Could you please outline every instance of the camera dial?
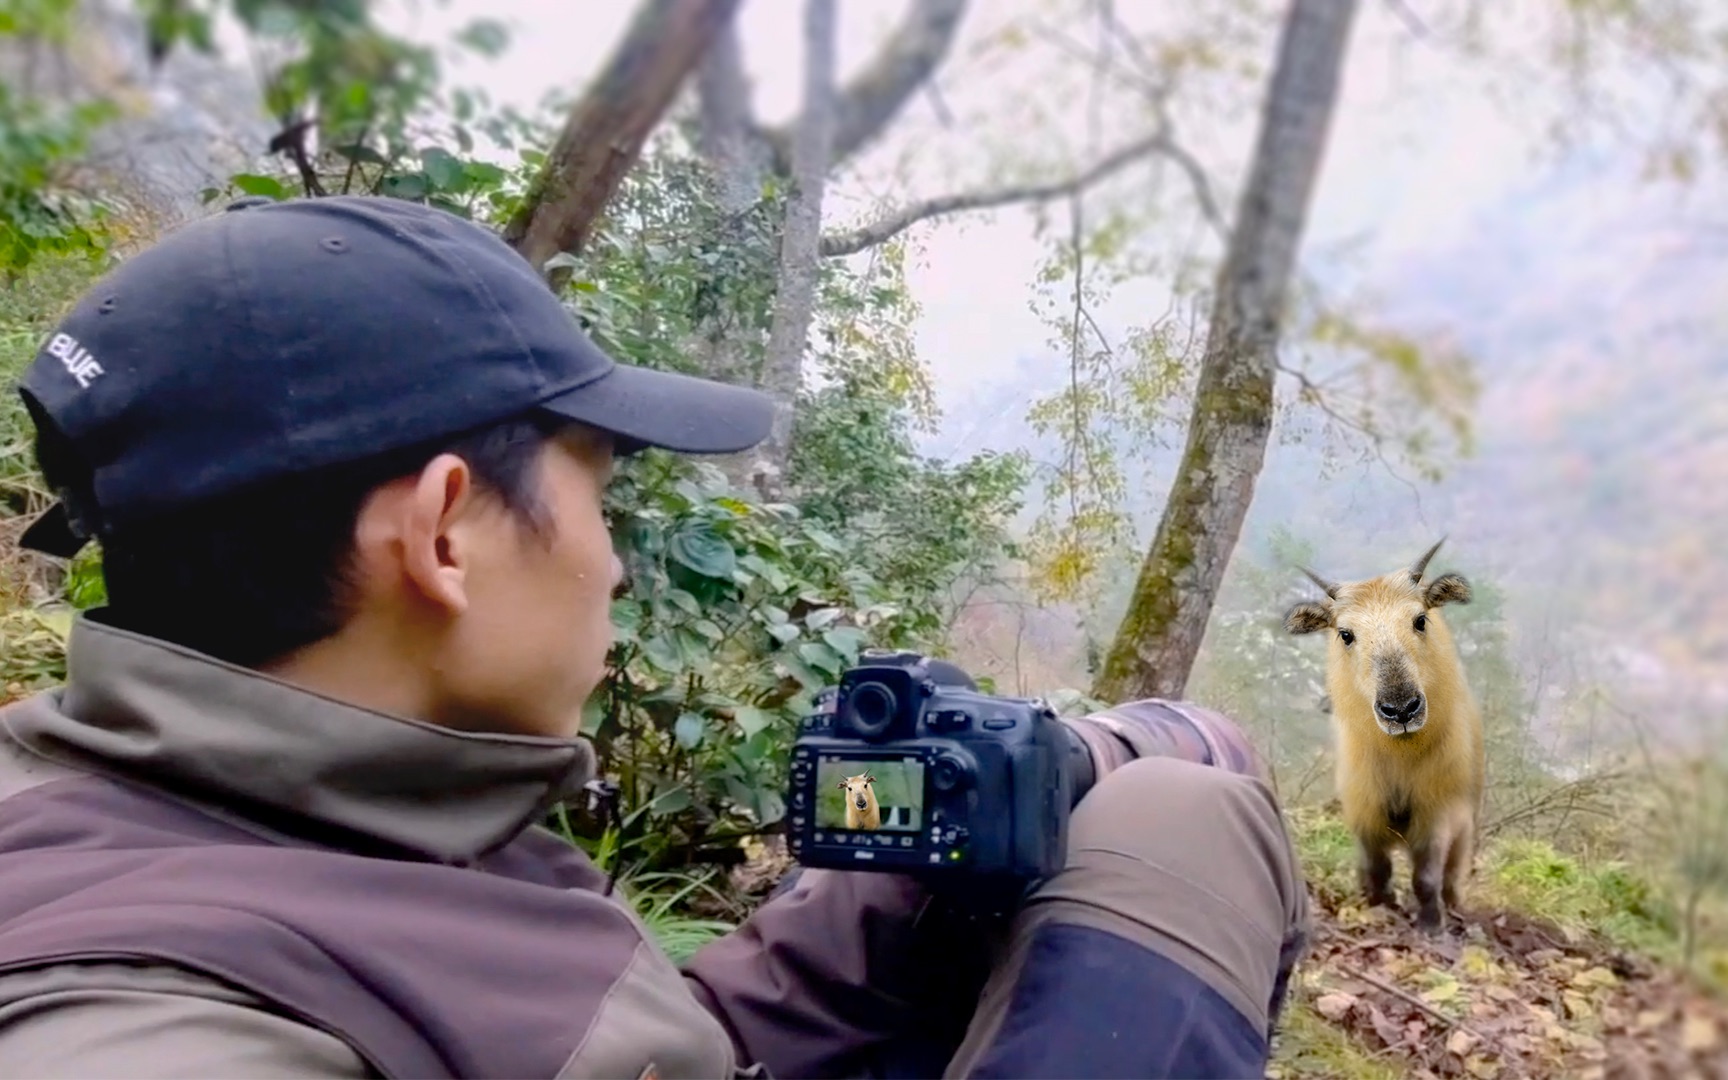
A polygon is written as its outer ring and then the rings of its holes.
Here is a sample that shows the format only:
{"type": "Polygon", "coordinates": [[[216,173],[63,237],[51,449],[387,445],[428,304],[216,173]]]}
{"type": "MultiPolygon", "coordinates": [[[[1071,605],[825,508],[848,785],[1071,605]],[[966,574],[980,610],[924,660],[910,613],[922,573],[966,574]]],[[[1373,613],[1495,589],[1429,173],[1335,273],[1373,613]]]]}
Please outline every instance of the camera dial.
{"type": "Polygon", "coordinates": [[[953,753],[944,753],[935,759],[931,766],[931,780],[936,789],[946,793],[962,787],[972,779],[972,770],[969,764],[953,753]]]}

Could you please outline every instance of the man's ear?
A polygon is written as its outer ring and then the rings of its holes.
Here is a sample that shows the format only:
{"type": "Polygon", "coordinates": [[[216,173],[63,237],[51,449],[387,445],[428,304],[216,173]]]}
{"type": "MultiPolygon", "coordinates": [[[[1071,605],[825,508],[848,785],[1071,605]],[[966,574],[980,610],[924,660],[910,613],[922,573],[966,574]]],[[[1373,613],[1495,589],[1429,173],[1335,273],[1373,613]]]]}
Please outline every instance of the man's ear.
{"type": "Polygon", "coordinates": [[[1453,603],[1468,603],[1472,596],[1472,590],[1467,580],[1461,575],[1454,573],[1447,573],[1437,578],[1428,585],[1424,592],[1424,603],[1431,608],[1453,603]]]}
{"type": "Polygon", "coordinates": [[[469,600],[466,588],[471,562],[474,514],[479,496],[470,466],[455,454],[439,454],[414,475],[387,485],[375,492],[362,509],[355,536],[364,561],[401,577],[427,602],[454,616],[466,610],[469,600]]]}
{"type": "Polygon", "coordinates": [[[1304,601],[1293,606],[1287,613],[1284,619],[1284,628],[1293,635],[1303,635],[1327,629],[1332,626],[1333,618],[1330,606],[1311,601],[1304,601]]]}

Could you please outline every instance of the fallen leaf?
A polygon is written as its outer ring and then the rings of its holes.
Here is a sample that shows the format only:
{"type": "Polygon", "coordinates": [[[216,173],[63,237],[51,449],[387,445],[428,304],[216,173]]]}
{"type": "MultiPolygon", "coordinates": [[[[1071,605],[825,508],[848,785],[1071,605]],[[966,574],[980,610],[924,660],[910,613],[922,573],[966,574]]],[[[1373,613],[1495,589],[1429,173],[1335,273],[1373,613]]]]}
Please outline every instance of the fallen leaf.
{"type": "Polygon", "coordinates": [[[1385,1016],[1379,1008],[1370,1004],[1370,1022],[1385,1047],[1389,1049],[1397,1046],[1401,1039],[1402,1033],[1399,1027],[1385,1016]]]}
{"type": "Polygon", "coordinates": [[[1668,1018],[1667,1012],[1663,1010],[1644,1010],[1637,1014],[1633,1026],[1640,1030],[1650,1030],[1661,1026],[1668,1018]]]}
{"type": "Polygon", "coordinates": [[[1568,1017],[1572,1019],[1582,1019],[1593,1015],[1594,1011],[1589,1000],[1583,995],[1575,991],[1568,989],[1561,992],[1568,1017]]]}
{"type": "Polygon", "coordinates": [[[1491,999],[1498,1002],[1505,1003],[1520,1000],[1521,995],[1509,988],[1497,985],[1489,985],[1483,989],[1484,994],[1491,999]]]}
{"type": "Polygon", "coordinates": [[[1476,945],[1469,945],[1462,950],[1459,963],[1464,972],[1474,978],[1494,978],[1499,972],[1499,967],[1486,950],[1476,945]]]}
{"type": "Polygon", "coordinates": [[[1481,1055],[1476,1055],[1465,1060],[1465,1067],[1470,1075],[1481,1080],[1491,1080],[1499,1074],[1501,1067],[1497,1061],[1481,1055]]]}
{"type": "Polygon", "coordinates": [[[1571,981],[1573,986],[1583,989],[1612,987],[1618,985],[1619,980],[1608,968],[1601,966],[1596,966],[1580,972],[1571,981]]]}
{"type": "Polygon", "coordinates": [[[1315,1010],[1327,1019],[1335,1022],[1340,1020],[1347,1015],[1357,1002],[1357,998],[1347,993],[1336,992],[1323,995],[1315,1001],[1315,1010]]]}
{"type": "Polygon", "coordinates": [[[1686,1017],[1682,1025],[1681,1040],[1684,1049],[1693,1054],[1706,1052],[1715,1048],[1720,1040],[1720,1032],[1715,1022],[1706,1016],[1693,1014],[1686,1017]]]}
{"type": "Polygon", "coordinates": [[[1422,999],[1430,1004],[1442,1004],[1456,999],[1461,991],[1459,983],[1454,979],[1448,976],[1444,976],[1433,986],[1423,991],[1420,995],[1422,999]]]}
{"type": "Polygon", "coordinates": [[[1481,1041],[1473,1033],[1459,1028],[1447,1039],[1446,1047],[1449,1052],[1461,1058],[1467,1057],[1471,1051],[1481,1041]]]}

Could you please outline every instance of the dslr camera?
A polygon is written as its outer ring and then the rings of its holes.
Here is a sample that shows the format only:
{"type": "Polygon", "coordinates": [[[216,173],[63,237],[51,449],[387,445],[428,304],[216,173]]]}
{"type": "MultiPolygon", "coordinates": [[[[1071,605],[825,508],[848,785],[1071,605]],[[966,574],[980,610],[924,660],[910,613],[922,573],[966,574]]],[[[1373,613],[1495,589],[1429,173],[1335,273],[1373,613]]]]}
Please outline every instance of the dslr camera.
{"type": "Polygon", "coordinates": [[[934,888],[993,896],[1014,895],[1060,870],[1065,860],[1069,813],[1094,780],[1091,752],[1044,701],[982,694],[958,667],[914,653],[866,652],[860,664],[843,672],[836,688],[823,692],[812,715],[805,717],[792,749],[786,823],[791,854],[802,866],[912,874],[934,888]]]}

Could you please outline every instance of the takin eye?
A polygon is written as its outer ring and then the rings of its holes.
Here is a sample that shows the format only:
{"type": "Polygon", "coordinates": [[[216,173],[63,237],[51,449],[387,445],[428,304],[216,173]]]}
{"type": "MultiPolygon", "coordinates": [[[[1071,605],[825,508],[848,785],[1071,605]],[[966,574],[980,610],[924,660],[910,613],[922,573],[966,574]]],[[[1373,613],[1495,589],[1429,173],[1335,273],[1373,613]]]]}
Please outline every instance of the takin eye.
{"type": "Polygon", "coordinates": [[[1339,636],[1344,645],[1347,647],[1353,644],[1355,637],[1352,631],[1345,629],[1339,629],[1339,636]]]}
{"type": "Polygon", "coordinates": [[[1416,615],[1413,624],[1414,628],[1416,632],[1421,633],[1425,632],[1427,625],[1427,615],[1425,613],[1416,615]]]}

